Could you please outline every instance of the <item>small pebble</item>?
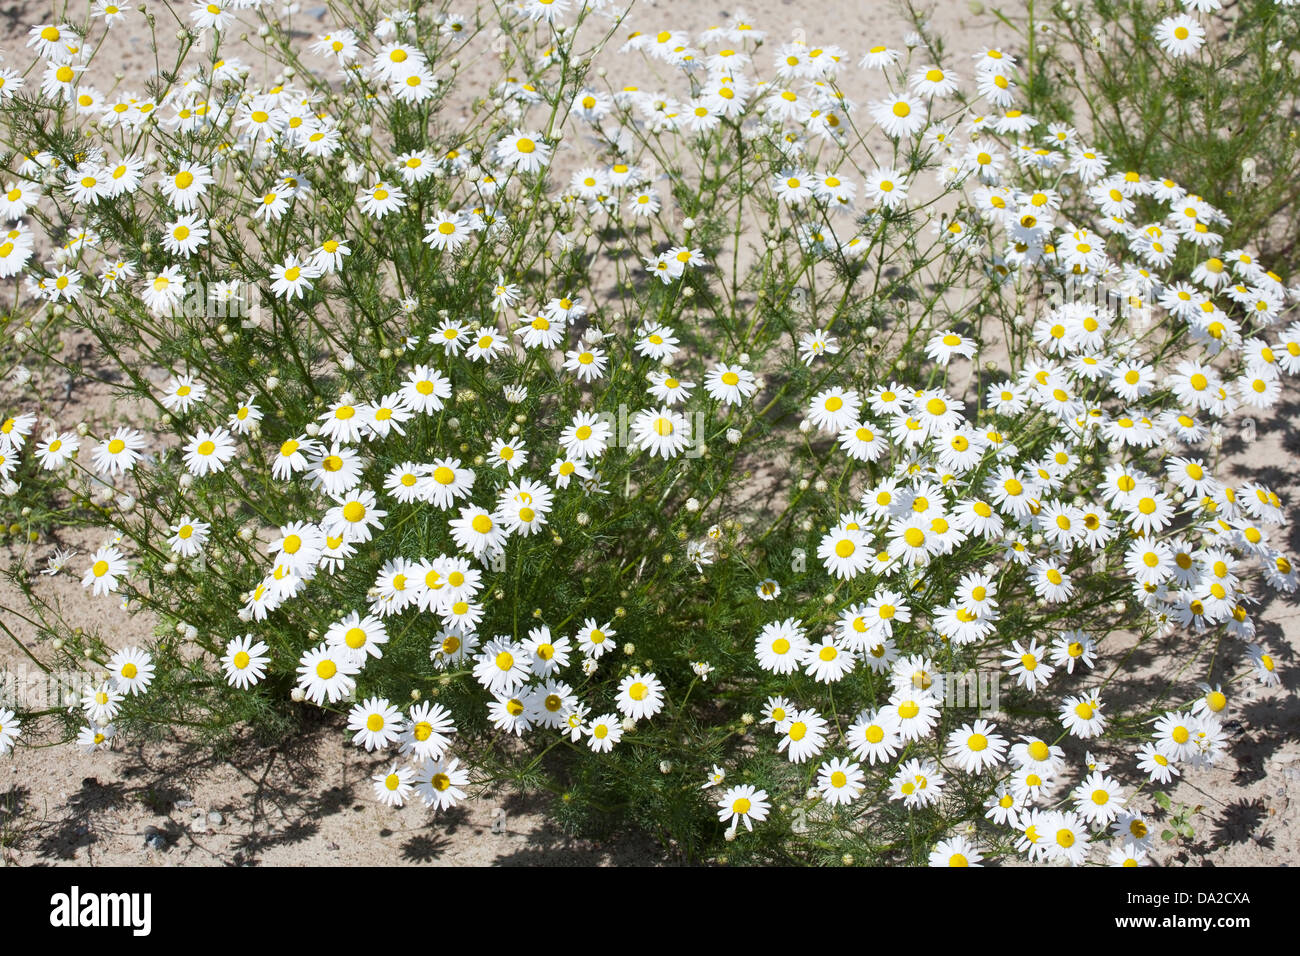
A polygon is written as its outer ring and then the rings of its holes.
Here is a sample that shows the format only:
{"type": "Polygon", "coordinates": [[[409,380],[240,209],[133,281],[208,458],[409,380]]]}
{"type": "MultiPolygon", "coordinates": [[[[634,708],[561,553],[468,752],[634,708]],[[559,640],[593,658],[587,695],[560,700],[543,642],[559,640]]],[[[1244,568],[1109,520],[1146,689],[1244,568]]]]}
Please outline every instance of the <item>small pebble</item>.
{"type": "Polygon", "coordinates": [[[213,826],[218,826],[224,823],[224,818],[221,813],[214,811],[208,812],[207,819],[208,823],[213,826]]]}
{"type": "Polygon", "coordinates": [[[155,827],[150,826],[145,828],[144,833],[144,841],[147,847],[151,849],[160,851],[166,849],[167,845],[166,837],[155,827]]]}

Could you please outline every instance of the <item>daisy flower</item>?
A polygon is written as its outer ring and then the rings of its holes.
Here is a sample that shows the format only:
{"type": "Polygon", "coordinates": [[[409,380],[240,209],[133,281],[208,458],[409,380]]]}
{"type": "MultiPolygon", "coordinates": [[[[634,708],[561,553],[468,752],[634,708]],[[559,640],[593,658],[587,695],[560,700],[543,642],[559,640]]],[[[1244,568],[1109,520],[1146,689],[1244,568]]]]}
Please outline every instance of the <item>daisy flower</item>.
{"type": "Polygon", "coordinates": [[[1095,643],[1084,631],[1074,630],[1061,633],[1053,643],[1051,652],[1053,665],[1064,667],[1071,675],[1077,662],[1089,668],[1093,667],[1093,656],[1095,649],[1095,643]]]}
{"type": "Polygon", "coordinates": [[[691,422],[683,415],[667,407],[656,409],[646,409],[637,413],[631,424],[633,444],[650,452],[652,456],[668,459],[675,457],[686,449],[692,442],[691,422]]]}
{"type": "Polygon", "coordinates": [[[803,656],[804,672],[815,680],[825,683],[832,683],[840,680],[854,669],[856,662],[853,654],[839,645],[833,636],[828,634],[818,643],[809,645],[803,656]]]}
{"type": "Polygon", "coordinates": [[[179,212],[189,212],[195,209],[199,199],[206,193],[207,187],[216,183],[209,166],[196,163],[180,163],[175,172],[160,176],[159,185],[166,201],[179,212]]]}
{"type": "Polygon", "coordinates": [[[644,675],[628,675],[620,682],[615,700],[618,710],[626,716],[636,720],[651,718],[663,709],[664,704],[662,684],[652,672],[644,675]]]}
{"type": "Polygon", "coordinates": [[[466,791],[461,788],[469,785],[469,776],[467,771],[460,768],[458,759],[453,758],[449,760],[440,758],[423,763],[412,772],[416,782],[416,789],[426,806],[438,810],[449,809],[466,798],[466,791]]]}
{"type": "Polygon", "coordinates": [[[360,456],[354,449],[335,443],[327,448],[319,443],[315,443],[312,449],[313,458],[309,463],[309,476],[313,488],[319,488],[331,496],[344,493],[356,487],[360,481],[362,472],[362,462],[360,456]]]}
{"type": "Polygon", "coordinates": [[[939,705],[942,701],[929,692],[908,690],[907,692],[897,692],[890,697],[887,707],[882,708],[882,714],[886,713],[896,723],[900,737],[905,743],[919,740],[929,735],[939,717],[939,705]]]}
{"type": "Polygon", "coordinates": [[[939,841],[929,854],[928,863],[930,867],[961,867],[980,866],[983,856],[974,845],[963,836],[956,836],[949,839],[939,841]]]}
{"type": "Polygon", "coordinates": [[[91,557],[91,563],[82,579],[82,587],[91,587],[94,595],[103,595],[117,590],[119,577],[127,573],[129,566],[124,556],[115,547],[107,546],[98,549],[91,557]]]}
{"type": "Polygon", "coordinates": [[[288,480],[293,474],[305,471],[309,466],[307,455],[319,455],[321,444],[306,435],[300,435],[296,438],[285,440],[280,446],[272,463],[272,475],[280,481],[288,480]]]}
{"type": "Polygon", "coordinates": [[[170,526],[173,535],[168,539],[168,545],[171,552],[185,558],[192,558],[201,552],[209,537],[210,525],[183,515],[175,524],[170,526]]]}
{"type": "Polygon", "coordinates": [[[892,139],[909,137],[919,132],[925,126],[927,119],[926,107],[920,100],[905,93],[901,93],[871,104],[870,111],[872,118],[886,135],[892,139]]]}
{"type": "Polygon", "coordinates": [[[410,796],[414,788],[412,784],[417,774],[411,767],[400,766],[395,761],[387,772],[382,771],[372,776],[374,791],[378,800],[389,807],[401,807],[410,796]]]}
{"type": "Polygon", "coordinates": [[[355,443],[360,441],[365,425],[363,406],[357,404],[349,394],[345,394],[330,408],[319,416],[321,434],[326,438],[340,443],[355,443]]]}
{"type": "Polygon", "coordinates": [[[950,733],[947,739],[946,757],[966,772],[976,774],[995,767],[1003,762],[1008,742],[995,732],[996,727],[986,720],[978,720],[971,724],[966,724],[950,733]]]}
{"type": "Polygon", "coordinates": [[[219,427],[211,431],[200,429],[184,447],[184,462],[190,473],[198,477],[222,471],[235,454],[235,445],[232,434],[226,429],[219,427]]]}
{"type": "Polygon", "coordinates": [[[937,764],[930,760],[912,759],[902,764],[890,781],[890,800],[901,800],[909,808],[924,807],[937,802],[941,795],[945,780],[937,764]]]}
{"type": "Polygon", "coordinates": [[[371,697],[353,707],[349,713],[347,729],[356,732],[353,741],[356,745],[365,747],[367,751],[381,750],[398,739],[404,726],[400,712],[385,699],[371,697]]]}
{"type": "Polygon", "coordinates": [[[208,391],[206,384],[189,374],[180,374],[172,377],[167,384],[160,401],[169,411],[183,414],[189,411],[194,405],[202,402],[208,391]]]}
{"type": "Polygon", "coordinates": [[[902,204],[907,199],[909,184],[905,176],[894,167],[880,169],[869,175],[864,186],[864,194],[874,202],[887,209],[892,209],[902,204]]]}
{"type": "Polygon", "coordinates": [[[588,736],[588,745],[593,752],[602,753],[609,752],[621,739],[623,732],[621,723],[616,715],[611,713],[606,713],[592,719],[585,730],[588,736]]]}
{"type": "Polygon", "coordinates": [[[809,645],[800,621],[788,617],[784,621],[767,623],[755,641],[754,652],[760,667],[777,674],[790,674],[797,670],[807,653],[809,645]]]}
{"type": "Polygon", "coordinates": [[[448,523],[456,546],[477,558],[504,551],[504,546],[508,533],[507,529],[486,510],[476,506],[471,505],[460,509],[459,516],[448,523]]]}
{"type": "Polygon", "coordinates": [[[682,380],[665,372],[654,372],[648,374],[647,378],[651,384],[647,390],[655,399],[668,405],[675,405],[685,401],[689,398],[691,391],[696,387],[694,383],[682,380]]]}
{"type": "Polygon", "coordinates": [[[51,432],[39,443],[35,446],[35,454],[42,468],[51,471],[60,469],[75,457],[80,447],[80,440],[74,431],[58,433],[51,432]]]}
{"type": "Polygon", "coordinates": [[[926,344],[926,354],[938,363],[944,365],[948,364],[954,356],[960,356],[967,359],[972,359],[976,349],[976,342],[971,338],[963,336],[952,329],[935,334],[926,344]]]}
{"type": "Polygon", "coordinates": [[[498,637],[484,645],[476,660],[474,668],[474,675],[481,685],[497,696],[513,694],[527,681],[530,675],[529,661],[530,656],[524,647],[504,637],[498,637]]]}
{"type": "Polygon", "coordinates": [[[1205,28],[1197,21],[1184,13],[1167,18],[1156,25],[1153,35],[1160,47],[1172,57],[1179,58],[1194,54],[1199,51],[1206,38],[1205,28]]]}
{"type": "Polygon", "coordinates": [[[413,705],[408,712],[408,719],[400,739],[400,754],[412,754],[419,760],[440,760],[451,741],[451,735],[457,731],[449,710],[439,704],[422,702],[413,705]]]}
{"type": "Polygon", "coordinates": [[[752,832],[754,823],[766,820],[770,807],[766,791],[745,784],[728,788],[717,800],[719,821],[723,823],[731,822],[727,832],[734,833],[742,821],[748,831],[752,832]]]}
{"type": "Polygon", "coordinates": [[[14,711],[0,706],[0,756],[9,753],[12,749],[15,742],[20,735],[22,723],[16,716],[14,711]]]}
{"type": "Polygon", "coordinates": [[[347,543],[364,543],[371,540],[373,532],[383,530],[383,519],[389,512],[376,507],[376,497],[373,491],[367,489],[354,491],[334,497],[335,505],[328,510],[321,521],[321,528],[327,536],[341,535],[347,543]]]}
{"type": "MultiPolygon", "coordinates": [[[[113,724],[85,726],[80,729],[76,742],[81,752],[88,754],[107,749],[111,746],[111,742],[116,733],[116,729],[113,724]]],[[[0,739],[0,753],[5,752],[2,739],[0,739]]],[[[0,726],[0,736],[4,729],[0,726]]],[[[4,712],[0,710],[0,718],[4,712]]]]}
{"type": "Polygon", "coordinates": [[[439,210],[433,215],[432,219],[425,223],[425,229],[429,231],[422,240],[436,250],[454,253],[471,238],[472,232],[470,225],[461,213],[439,210]]]}
{"type": "Polygon", "coordinates": [[[541,134],[535,132],[516,129],[496,143],[494,152],[498,161],[511,168],[523,173],[534,173],[539,171],[549,162],[551,150],[542,140],[541,134]]]}
{"type": "Polygon", "coordinates": [[[462,635],[450,630],[442,630],[435,635],[430,651],[430,658],[436,668],[440,670],[454,664],[458,664],[473,657],[477,652],[480,643],[477,635],[471,634],[462,635]]]}
{"type": "Polygon", "coordinates": [[[514,440],[508,441],[498,438],[491,443],[489,455],[489,461],[494,465],[506,467],[509,474],[513,476],[516,471],[528,461],[529,453],[521,440],[514,440]]]}
{"type": "Polygon", "coordinates": [[[821,765],[818,771],[817,787],[826,803],[831,806],[846,805],[862,795],[865,777],[859,764],[840,758],[833,758],[821,765]]]}
{"type": "Polygon", "coordinates": [[[1158,719],[1154,726],[1153,736],[1157,749],[1172,761],[1186,761],[1196,753],[1195,735],[1199,727],[1199,719],[1189,713],[1168,712],[1158,719]]]}
{"type": "Polygon", "coordinates": [[[119,712],[121,703],[126,695],[118,689],[111,679],[97,686],[87,686],[82,695],[81,705],[90,721],[99,724],[105,724],[113,720],[119,712]]]}
{"type": "Polygon", "coordinates": [[[666,326],[656,324],[645,328],[639,333],[637,341],[634,347],[639,354],[660,362],[670,361],[675,353],[679,350],[679,341],[672,329],[666,326]]]}
{"type": "Polygon", "coordinates": [[[813,396],[808,407],[807,419],[812,425],[825,432],[839,433],[857,422],[861,406],[861,399],[856,391],[843,389],[836,386],[813,396]]]}
{"type": "Polygon", "coordinates": [[[565,356],[564,369],[573,372],[580,381],[589,383],[603,376],[607,363],[606,353],[601,349],[592,347],[568,351],[565,356]]]}
{"type": "Polygon", "coordinates": [[[452,396],[451,382],[438,371],[426,365],[417,365],[407,377],[399,393],[404,404],[415,413],[430,414],[442,410],[445,401],[452,396]]]}
{"type": "Polygon", "coordinates": [[[893,712],[887,709],[876,711],[863,711],[848,728],[846,739],[855,756],[872,764],[889,762],[896,756],[903,744],[898,728],[898,722],[893,712]]]}
{"type": "Polygon", "coordinates": [[[818,550],[818,558],[822,561],[828,572],[842,579],[851,579],[870,566],[872,559],[868,540],[860,530],[845,528],[839,528],[827,533],[821,540],[818,550]]]}
{"type": "Polygon", "coordinates": [[[1063,860],[1074,866],[1081,865],[1088,857],[1090,837],[1085,823],[1079,815],[1071,812],[1054,811],[1048,814],[1044,827],[1047,843],[1049,860],[1063,860]]]}
{"type": "Polygon", "coordinates": [[[358,199],[362,212],[367,215],[380,220],[389,213],[399,210],[405,206],[406,194],[396,185],[380,180],[364,191],[358,199]]]}
{"type": "Polygon", "coordinates": [[[136,647],[129,647],[117,652],[109,661],[107,667],[112,676],[115,686],[127,695],[132,696],[144,693],[154,678],[154,666],[150,655],[136,647]]]}
{"type": "Polygon", "coordinates": [[[1099,735],[1105,729],[1106,719],[1102,713],[1103,704],[1095,695],[1069,696],[1064,698],[1059,709],[1060,718],[1063,724],[1072,735],[1085,739],[1099,735]]]}
{"type": "Polygon", "coordinates": [[[509,346],[509,339],[492,329],[478,329],[469,335],[470,343],[465,349],[466,356],[472,361],[483,361],[488,364],[500,353],[506,350],[509,346]]]}
{"type": "Polygon", "coordinates": [[[578,412],[570,423],[560,434],[559,443],[570,458],[581,460],[599,458],[604,452],[612,434],[612,429],[607,415],[578,412]]]}
{"type": "Polygon", "coordinates": [[[463,468],[459,459],[449,458],[439,458],[430,463],[420,485],[420,491],[425,500],[442,510],[448,510],[457,499],[466,497],[471,492],[475,479],[475,472],[471,469],[463,468]]]}
{"type": "Polygon", "coordinates": [[[576,637],[579,648],[586,657],[593,659],[598,659],[614,646],[612,639],[617,633],[609,622],[599,626],[595,618],[586,618],[576,637]]]}
{"type": "Polygon", "coordinates": [[[334,647],[323,643],[302,654],[297,671],[299,678],[297,686],[303,691],[306,698],[319,705],[326,702],[335,703],[355,690],[355,677],[360,671],[360,665],[354,655],[346,648],[334,647]]]}
{"type": "Polygon", "coordinates": [[[777,747],[778,752],[785,752],[791,763],[801,763],[821,752],[826,740],[827,721],[811,709],[794,712],[782,738],[777,747]]]}
{"type": "Polygon", "coordinates": [[[267,665],[270,663],[269,648],[264,642],[256,641],[251,633],[227,642],[221,663],[228,682],[237,688],[246,689],[258,683],[265,677],[267,665]]]}
{"type": "Polygon", "coordinates": [[[1174,776],[1179,776],[1180,772],[1171,760],[1157,749],[1156,745],[1149,743],[1145,743],[1137,750],[1137,768],[1147,775],[1152,783],[1167,784],[1171,782],[1174,776]]]}
{"type": "Polygon", "coordinates": [[[714,400],[723,402],[729,405],[738,405],[757,391],[757,386],[754,375],[740,366],[721,363],[709,370],[705,380],[705,389],[714,400]]]}
{"type": "Polygon", "coordinates": [[[822,355],[837,354],[840,349],[837,339],[829,335],[822,328],[801,337],[799,348],[801,359],[805,365],[811,366],[815,360],[822,355]]]}
{"type": "Polygon", "coordinates": [[[130,428],[119,428],[106,440],[97,446],[93,456],[93,460],[97,470],[102,474],[113,476],[119,475],[131,470],[141,457],[140,451],[144,448],[146,443],[143,434],[130,428]]]}
{"type": "Polygon", "coordinates": [[[262,420],[263,414],[253,401],[252,395],[227,418],[227,424],[234,433],[241,435],[246,435],[252,432],[254,427],[262,420]]]}
{"type": "Polygon", "coordinates": [[[1100,772],[1092,772],[1073,791],[1072,796],[1076,811],[1086,822],[1095,827],[1109,825],[1119,814],[1122,802],[1122,793],[1119,783],[1100,772]]]}
{"type": "Polygon", "coordinates": [[[557,670],[562,670],[567,667],[570,661],[571,645],[567,637],[554,638],[548,627],[530,628],[528,637],[522,644],[530,659],[530,668],[537,677],[548,677],[557,670]]]}
{"type": "Polygon", "coordinates": [[[370,658],[382,658],[382,647],[389,639],[386,626],[380,618],[370,615],[363,617],[354,610],[327,629],[324,636],[325,644],[332,652],[355,661],[359,669],[370,658]]]}
{"type": "Polygon", "coordinates": [[[312,261],[301,262],[295,254],[289,254],[284,262],[273,265],[269,274],[272,281],[271,292],[288,300],[303,297],[312,287],[312,280],[319,277],[320,273],[312,261]]]}

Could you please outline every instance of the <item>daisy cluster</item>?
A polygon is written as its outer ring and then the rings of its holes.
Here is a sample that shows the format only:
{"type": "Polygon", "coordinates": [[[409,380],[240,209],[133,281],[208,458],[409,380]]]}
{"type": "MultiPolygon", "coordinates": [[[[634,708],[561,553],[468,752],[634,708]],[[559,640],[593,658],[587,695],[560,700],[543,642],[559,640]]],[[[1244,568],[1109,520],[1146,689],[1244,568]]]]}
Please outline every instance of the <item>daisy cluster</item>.
{"type": "MultiPolygon", "coordinates": [[[[1001,781],[991,815],[1019,832],[1019,848],[1032,859],[1086,860],[1089,829],[1115,823],[1124,806],[1115,780],[1093,772],[1076,793],[1076,811],[1037,811],[1060,782],[1059,748],[1029,737],[1018,751],[982,719],[934,740],[944,699],[938,661],[1002,668],[1025,692],[1053,694],[1062,734],[1086,740],[1104,732],[1107,710],[1090,677],[1099,642],[1083,630],[1062,629],[1053,637],[1007,641],[1000,632],[1001,605],[1065,606],[1078,595],[1080,578],[1101,573],[1127,580],[1127,604],[1141,609],[1150,634],[1200,634],[1219,628],[1240,641],[1260,683],[1277,685],[1274,659],[1255,639],[1253,582],[1292,594],[1299,578],[1292,557],[1283,550],[1285,516],[1277,493],[1257,481],[1236,485],[1213,475],[1213,461],[1236,412],[1263,413],[1277,404],[1284,377],[1300,371],[1300,323],[1277,329],[1298,294],[1244,249],[1222,249],[1222,213],[1174,182],[1111,170],[1109,161],[1066,126],[1047,128],[1014,108],[999,117],[978,117],[966,124],[967,146],[952,127],[942,127],[939,179],[965,182],[967,203],[944,230],[955,245],[986,244],[1000,282],[1020,284],[1035,273],[1068,289],[1114,288],[1123,309],[1110,309],[1086,298],[1049,307],[1025,326],[1030,345],[973,404],[941,387],[916,388],[898,381],[830,386],[810,396],[801,428],[834,445],[850,471],[867,465],[858,499],[821,538],[816,552],[844,603],[833,626],[819,635],[797,618],[771,622],[755,639],[754,658],[763,670],[832,685],[865,668],[889,681],[888,704],[863,710],[845,729],[783,696],[769,698],[764,712],[791,762],[822,758],[815,790],[830,807],[859,798],[867,789],[862,769],[929,742],[935,757],[899,763],[889,782],[892,798],[916,808],[942,799],[945,766],[1001,781]],[[1096,205],[1092,228],[1061,217],[1061,190],[1077,189],[1096,205]],[[1195,246],[1200,262],[1187,279],[1166,272],[1180,243],[1195,246]],[[1012,147],[988,139],[987,131],[1023,133],[1012,147]],[[1138,198],[1158,214],[1135,220],[1138,198]],[[1162,360],[1172,342],[1180,345],[1177,363],[1162,360]],[[855,762],[826,753],[846,748],[855,762]],[[1106,461],[1100,475],[1082,465],[1106,461]]],[[[1217,683],[1184,712],[1165,712],[1132,758],[1153,782],[1168,783],[1180,766],[1207,766],[1223,753],[1226,737],[1219,715],[1229,701],[1217,683]]],[[[972,358],[983,343],[956,326],[932,331],[924,350],[938,369],[972,358]]],[[[900,92],[873,116],[891,136],[923,133],[900,125],[918,105],[900,92]]],[[[997,103],[983,88],[1015,61],[993,49],[976,65],[982,96],[997,103]]],[[[1111,861],[1142,859],[1147,844],[1118,829],[1111,861]]],[[[975,862],[979,852],[962,839],[941,844],[935,859],[975,862]]],[[[782,201],[798,206],[801,175],[794,172],[776,189],[782,201]]],[[[914,93],[951,76],[935,67],[913,76],[914,93]]],[[[818,240],[823,256],[842,254],[847,245],[829,232],[818,240]]]]}
{"type": "MultiPolygon", "coordinates": [[[[492,113],[449,135],[424,122],[452,89],[455,58],[487,40],[476,17],[402,9],[315,36],[308,50],[330,66],[315,77],[288,70],[264,86],[233,56],[182,72],[157,98],[89,84],[87,28],[41,23],[29,33],[40,71],[0,70],[0,100],[42,71],[41,101],[77,125],[79,152],[34,148],[15,158],[0,203],[0,269],[46,310],[94,330],[105,312],[140,330],[135,347],[162,369],[153,379],[124,362],[133,392],[159,406],[158,427],[68,428],[27,407],[0,420],[0,482],[52,475],[120,521],[123,533],[88,557],[83,586],[186,621],[195,612],[172,577],[211,568],[203,584],[239,593],[193,642],[227,694],[277,694],[344,714],[353,743],[385,761],[373,780],[378,801],[448,809],[489,778],[454,754],[475,729],[591,760],[629,760],[627,734],[679,754],[686,726],[709,726],[703,812],[732,840],[797,802],[817,825],[958,812],[958,793],[984,793],[984,817],[945,831],[929,862],[964,866],[1011,846],[1033,862],[1086,863],[1104,840],[1109,863],[1146,863],[1149,831],[1131,790],[1090,754],[1118,717],[1097,666],[1122,631],[1194,647],[1225,634],[1237,642],[1194,697],[1142,713],[1149,736],[1124,758],[1154,784],[1216,761],[1227,743],[1223,717],[1239,680],[1279,681],[1250,611],[1265,587],[1291,594],[1300,575],[1285,548],[1283,501],[1268,485],[1224,478],[1223,441],[1275,405],[1300,364],[1299,294],[1245,248],[1224,248],[1228,219],[1207,199],[1171,180],[1119,168],[1072,126],[1042,123],[1021,107],[1016,55],[991,47],[960,66],[938,64],[915,42],[849,50],[769,37],[740,12],[698,36],[670,28],[628,31],[608,4],[527,0],[504,9],[505,26],[549,42],[490,89],[492,113]],[[797,288],[802,273],[843,289],[838,304],[804,312],[783,292],[784,328],[747,313],[705,189],[658,157],[725,154],[733,145],[750,153],[722,231],[762,231],[768,269],[779,251],[798,269],[770,286],[797,288]],[[914,253],[923,235],[933,242],[931,272],[967,276],[1008,312],[1002,324],[944,309],[884,321],[852,311],[896,255],[914,253]],[[748,574],[738,610],[755,630],[707,634],[711,660],[666,627],[685,591],[716,574],[748,574]],[[994,671],[1053,720],[954,717],[946,695],[955,674],[994,671]],[[620,31],[621,62],[668,71],[673,92],[566,69],[579,25],[620,31]],[[272,315],[203,329],[213,353],[185,352],[188,301],[247,304],[267,292],[272,315]],[[742,471],[764,454],[799,481],[770,514],[736,505],[742,471]],[[582,580],[607,565],[610,589],[522,614],[525,578],[582,580]],[[806,576],[786,572],[761,546],[781,528],[816,552],[806,576]],[[590,258],[607,264],[631,299],[560,263],[590,258]],[[652,593],[658,615],[625,616],[623,603],[652,593]],[[147,224],[147,243],[112,232],[115,220],[147,224]],[[755,712],[718,717],[736,697],[755,712]],[[397,117],[420,115],[418,142],[397,117]]],[[[84,700],[83,747],[108,746],[122,701],[149,688],[161,649],[119,651],[84,700]]],[[[190,10],[192,28],[217,37],[259,21],[259,0],[219,0],[190,10]]],[[[1188,53],[1199,22],[1179,14],[1156,32],[1171,54],[1188,53]]],[[[19,715],[0,709],[0,751],[20,735],[19,715]]],[[[131,13],[99,0],[94,17],[108,30],[131,13]]],[[[723,589],[700,606],[736,601],[723,589]]]]}

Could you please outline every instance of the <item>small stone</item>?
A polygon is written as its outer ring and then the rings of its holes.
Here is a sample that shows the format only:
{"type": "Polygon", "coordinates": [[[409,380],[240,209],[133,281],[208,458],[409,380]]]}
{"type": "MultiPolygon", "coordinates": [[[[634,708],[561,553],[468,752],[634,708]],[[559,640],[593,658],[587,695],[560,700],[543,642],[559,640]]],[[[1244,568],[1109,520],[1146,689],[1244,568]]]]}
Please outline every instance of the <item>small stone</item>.
{"type": "Polygon", "coordinates": [[[221,826],[224,822],[224,817],[220,812],[214,811],[208,812],[207,819],[208,823],[213,826],[221,826]]]}
{"type": "Polygon", "coordinates": [[[187,799],[183,799],[176,801],[175,806],[178,809],[187,809],[195,806],[194,801],[187,799]]]}
{"type": "Polygon", "coordinates": [[[159,851],[165,850],[167,846],[167,840],[163,833],[153,826],[147,826],[144,831],[144,841],[147,847],[154,850],[159,851]]]}

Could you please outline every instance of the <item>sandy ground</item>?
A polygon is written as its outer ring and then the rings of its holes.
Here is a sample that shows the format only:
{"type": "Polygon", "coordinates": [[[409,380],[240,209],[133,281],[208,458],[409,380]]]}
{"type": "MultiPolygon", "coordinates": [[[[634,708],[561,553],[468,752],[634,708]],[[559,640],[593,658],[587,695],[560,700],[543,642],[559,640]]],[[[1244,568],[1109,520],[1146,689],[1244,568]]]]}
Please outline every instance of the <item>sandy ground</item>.
{"type": "MultiPolygon", "coordinates": [[[[657,864],[673,861],[660,847],[641,837],[626,836],[603,845],[568,838],[546,822],[542,799],[499,793],[482,793],[452,812],[433,815],[416,802],[396,812],[374,802],[369,779],[382,762],[344,743],[340,725],[323,725],[282,748],[237,747],[228,760],[216,762],[184,739],[84,757],[70,747],[21,750],[0,765],[0,864],[191,865],[524,865],[657,864]]],[[[1260,610],[1261,635],[1280,662],[1284,685],[1271,691],[1255,688],[1237,697],[1229,723],[1230,752],[1220,765],[1182,780],[1171,794],[1175,802],[1194,807],[1195,840],[1154,851],[1155,862],[1167,865],[1294,865],[1300,862],[1300,761],[1296,652],[1300,637],[1300,609],[1279,601],[1260,610]]],[[[769,31],[771,44],[800,29],[811,41],[838,43],[855,57],[875,42],[901,43],[904,22],[886,7],[839,0],[816,5],[787,0],[751,0],[743,6],[751,21],[769,31]]],[[[1293,464],[1300,455],[1300,404],[1292,401],[1260,425],[1261,442],[1236,456],[1291,504],[1291,553],[1300,553],[1300,483],[1293,464]]],[[[65,576],[41,582],[73,621],[103,628],[117,646],[148,638],[153,623],[91,598],[74,579],[65,576]]],[[[990,14],[974,15],[967,3],[941,3],[930,20],[950,44],[950,63],[965,68],[971,52],[1006,35],[990,14]]],[[[735,12],[730,5],[641,0],[629,24],[643,30],[670,27],[696,33],[735,12]]],[[[76,383],[66,403],[46,411],[62,420],[108,421],[117,415],[108,391],[95,383],[76,383]]],[[[7,64],[23,61],[26,26],[49,15],[45,3],[17,3],[0,12],[0,48],[7,64]]],[[[135,25],[124,33],[117,69],[141,79],[153,70],[147,35],[135,13],[135,25]]],[[[44,540],[29,553],[10,547],[0,549],[0,563],[45,562],[54,544],[44,540]]],[[[0,614],[30,644],[34,629],[6,613],[19,597],[0,580],[0,614]]],[[[308,0],[296,23],[306,33],[319,33],[333,25],[308,0]]],[[[83,532],[58,542],[85,551],[100,544],[97,534],[83,532]]],[[[22,666],[22,653],[7,641],[0,647],[0,666],[22,666]]],[[[1142,665],[1154,680],[1162,662],[1151,658],[1142,665]]]]}

